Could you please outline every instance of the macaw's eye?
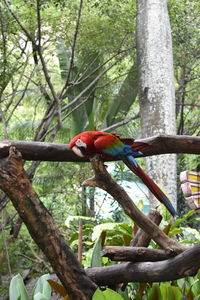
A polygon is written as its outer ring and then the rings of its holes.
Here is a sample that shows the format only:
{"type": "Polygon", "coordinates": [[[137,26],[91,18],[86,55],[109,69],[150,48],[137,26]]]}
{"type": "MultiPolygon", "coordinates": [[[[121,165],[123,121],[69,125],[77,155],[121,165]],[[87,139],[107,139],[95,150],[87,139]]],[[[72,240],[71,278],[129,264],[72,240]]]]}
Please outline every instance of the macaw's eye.
{"type": "Polygon", "coordinates": [[[78,139],[75,143],[77,147],[84,146],[86,144],[80,139],[78,139]]]}
{"type": "Polygon", "coordinates": [[[75,144],[77,148],[78,147],[80,150],[81,151],[85,151],[87,147],[86,143],[85,143],[80,139],[78,139],[75,144]]]}

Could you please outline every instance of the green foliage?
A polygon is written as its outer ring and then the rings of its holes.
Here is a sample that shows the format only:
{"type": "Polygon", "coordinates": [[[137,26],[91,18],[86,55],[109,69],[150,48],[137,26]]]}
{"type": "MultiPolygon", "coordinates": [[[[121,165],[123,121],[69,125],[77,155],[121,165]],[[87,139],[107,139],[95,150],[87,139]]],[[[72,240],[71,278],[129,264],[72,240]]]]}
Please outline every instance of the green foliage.
{"type": "Polygon", "coordinates": [[[129,283],[127,289],[129,297],[128,299],[143,300],[167,300],[165,299],[180,300],[184,299],[191,300],[199,300],[200,274],[200,270],[197,275],[193,277],[188,277],[176,280],[172,282],[150,283],[129,283]]]}
{"type": "Polygon", "coordinates": [[[92,253],[91,262],[91,267],[101,267],[102,265],[101,250],[102,246],[101,248],[101,236],[95,241],[94,246],[92,253]]]}
{"type": "Polygon", "coordinates": [[[50,277],[48,273],[40,277],[37,282],[32,292],[32,294],[31,299],[29,296],[25,286],[22,278],[20,274],[16,274],[12,279],[10,283],[9,292],[9,299],[12,300],[46,300],[50,299],[51,295],[51,288],[47,281],[50,277]]]}
{"type": "Polygon", "coordinates": [[[114,222],[109,222],[105,220],[79,216],[69,216],[65,222],[67,226],[67,230],[69,237],[68,242],[71,247],[75,252],[77,251],[78,241],[77,221],[81,218],[84,222],[83,229],[83,260],[82,262],[86,267],[106,265],[108,264],[108,258],[103,258],[102,260],[101,254],[102,246],[117,245],[129,245],[130,242],[133,236],[133,225],[125,222],[121,222],[117,223],[113,221],[114,222]]]}
{"type": "Polygon", "coordinates": [[[11,281],[10,283],[9,292],[9,298],[12,300],[16,300],[21,299],[28,300],[30,299],[28,295],[28,293],[23,282],[21,275],[17,274],[19,275],[14,276],[11,281]]]}
{"type": "Polygon", "coordinates": [[[51,288],[47,280],[51,278],[50,277],[49,274],[44,274],[46,275],[41,276],[38,280],[32,292],[32,296],[31,299],[33,300],[46,299],[50,299],[51,295],[51,288]]]}
{"type": "Polygon", "coordinates": [[[199,135],[198,106],[195,99],[198,99],[200,91],[199,86],[199,79],[200,75],[199,62],[200,57],[199,48],[200,39],[199,30],[200,18],[199,14],[200,6],[199,1],[193,0],[178,1],[170,0],[168,3],[172,30],[174,59],[175,68],[176,88],[177,115],[178,131],[179,134],[199,135]],[[181,107],[182,103],[184,106],[181,107]]]}
{"type": "Polygon", "coordinates": [[[96,290],[92,298],[92,300],[123,300],[124,298],[114,291],[110,289],[107,288],[106,290],[102,291],[99,289],[96,290]]]}
{"type": "MultiPolygon", "coordinates": [[[[200,270],[197,275],[193,277],[190,277],[177,280],[172,283],[167,282],[158,284],[159,283],[154,283],[147,293],[148,297],[147,299],[149,300],[154,299],[152,300],[157,299],[161,300],[168,299],[180,300],[184,298],[194,300],[192,299],[197,300],[200,294],[200,270]]],[[[146,299],[145,297],[141,299],[146,299]]]]}
{"type": "MultiPolygon", "coordinates": [[[[66,95],[61,103],[62,128],[46,136],[46,141],[54,141],[65,143],[76,133],[83,130],[104,128],[126,118],[132,117],[140,111],[137,99],[137,72],[135,72],[135,26],[134,17],[136,13],[135,1],[116,0],[84,1],[80,22],[80,26],[74,51],[74,59],[66,95]],[[75,110],[63,109],[103,72],[106,73],[92,85],[76,104],[81,106],[75,110]],[[114,65],[106,72],[107,67],[114,65]]],[[[54,102],[50,89],[43,73],[40,60],[36,65],[33,46],[2,2],[0,6],[0,84],[0,139],[34,140],[45,114],[54,102]]],[[[104,211],[98,219],[89,217],[90,190],[84,191],[80,186],[82,181],[90,175],[90,167],[80,164],[42,162],[37,169],[33,181],[33,186],[46,207],[52,214],[60,230],[76,253],[77,249],[77,219],[84,214],[83,243],[84,247],[83,262],[85,266],[110,264],[109,260],[99,257],[104,234],[105,245],[128,245],[132,236],[132,224],[121,222],[122,218],[121,208],[113,208],[113,217],[104,211]],[[70,216],[76,216],[67,225],[63,222],[70,216]]],[[[199,135],[199,116],[198,103],[200,91],[199,82],[199,46],[200,2],[196,0],[169,0],[168,4],[172,29],[176,85],[177,119],[180,134],[199,135]]],[[[41,18],[42,52],[55,93],[59,94],[68,75],[79,7],[79,1],[47,0],[41,2],[41,18]]],[[[38,264],[44,257],[32,241],[26,228],[22,226],[17,240],[9,245],[10,263],[13,271],[30,268],[44,273],[45,264],[38,264]],[[20,257],[21,253],[28,256],[30,260],[20,257]]],[[[188,207],[180,210],[182,216],[170,227],[169,236],[178,238],[180,242],[188,244],[200,243],[199,222],[192,211],[183,216],[188,207]]],[[[145,297],[164,297],[168,293],[172,298],[179,294],[197,298],[199,278],[195,277],[196,283],[190,279],[180,279],[173,288],[169,283],[145,285],[145,297]]],[[[10,7],[38,43],[38,29],[36,5],[37,1],[14,0],[10,7]]],[[[178,174],[185,169],[196,170],[198,162],[195,155],[179,155],[179,167],[178,174]]],[[[122,127],[118,130],[125,135],[136,137],[140,134],[139,119],[122,127]]],[[[116,163],[114,175],[120,183],[126,179],[132,181],[134,177],[128,173],[124,165],[116,163]]],[[[17,218],[11,204],[7,206],[8,217],[13,222],[5,226],[5,236],[8,241],[12,227],[17,218]]],[[[135,283],[129,288],[136,299],[140,299],[138,292],[142,285],[135,283]]],[[[57,124],[58,119],[56,115],[44,126],[48,130],[57,124]]],[[[164,225],[169,225],[169,215],[165,215],[164,225]]],[[[32,166],[32,162],[26,162],[25,167],[27,171],[32,166]]],[[[96,201],[105,196],[95,194],[96,201]]],[[[2,272],[7,273],[7,267],[5,263],[2,272]]],[[[0,240],[0,248],[5,245],[0,240]]],[[[97,210],[92,212],[94,216],[97,210]]]]}
{"type": "Polygon", "coordinates": [[[136,71],[136,65],[134,64],[130,69],[128,73],[128,75],[124,81],[122,82],[120,87],[116,87],[116,94],[110,102],[109,108],[106,114],[105,119],[103,122],[104,126],[109,126],[120,121],[124,119],[124,115],[130,110],[131,106],[136,100],[136,99],[138,92],[138,75],[136,71]]]}
{"type": "Polygon", "coordinates": [[[189,225],[189,222],[193,221],[191,217],[195,215],[195,211],[191,210],[182,217],[181,218],[177,218],[173,224],[171,225],[169,233],[169,236],[172,237],[176,236],[177,234],[181,234],[182,236],[182,242],[185,243],[195,243],[195,239],[197,243],[198,242],[200,241],[200,236],[197,230],[193,229],[188,226],[184,226],[185,224],[189,225]],[[192,239],[189,241],[184,239],[183,237],[188,237],[188,236],[192,239]]]}

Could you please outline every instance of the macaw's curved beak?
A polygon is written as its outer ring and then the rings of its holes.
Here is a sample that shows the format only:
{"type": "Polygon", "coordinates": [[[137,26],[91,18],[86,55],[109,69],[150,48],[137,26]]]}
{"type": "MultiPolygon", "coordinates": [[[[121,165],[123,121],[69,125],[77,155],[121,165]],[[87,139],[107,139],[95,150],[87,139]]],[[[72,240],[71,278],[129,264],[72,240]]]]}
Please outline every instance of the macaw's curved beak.
{"type": "Polygon", "coordinates": [[[84,157],[84,155],[80,148],[77,147],[77,146],[73,146],[75,147],[72,147],[72,151],[78,156],[80,157],[84,157]]]}

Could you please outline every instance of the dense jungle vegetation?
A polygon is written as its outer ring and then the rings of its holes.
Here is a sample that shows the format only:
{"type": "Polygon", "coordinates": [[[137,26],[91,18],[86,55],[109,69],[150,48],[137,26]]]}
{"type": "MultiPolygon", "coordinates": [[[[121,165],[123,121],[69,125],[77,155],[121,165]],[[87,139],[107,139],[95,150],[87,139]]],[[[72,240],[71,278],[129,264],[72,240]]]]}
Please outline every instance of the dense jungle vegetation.
{"type": "MultiPolygon", "coordinates": [[[[140,138],[140,111],[138,91],[138,80],[136,50],[136,3],[131,0],[72,1],[54,0],[13,0],[9,2],[2,0],[0,6],[0,139],[47,142],[66,143],[77,133],[87,130],[101,130],[121,133],[128,137],[140,138]]],[[[111,264],[107,258],[99,258],[99,239],[103,231],[107,232],[105,245],[129,245],[133,234],[133,223],[111,197],[96,188],[80,186],[82,182],[91,175],[91,165],[86,163],[26,161],[24,166],[32,182],[33,187],[53,217],[61,232],[74,252],[78,253],[78,231],[80,215],[83,222],[83,243],[82,264],[86,267],[111,264]]],[[[199,84],[200,72],[200,2],[196,0],[168,0],[168,8],[172,31],[176,100],[177,135],[200,136],[200,88],[199,84]]],[[[1,294],[6,295],[9,283],[13,274],[20,273],[24,276],[27,271],[29,277],[38,277],[53,270],[41,251],[33,241],[24,225],[7,197],[1,191],[0,196],[0,266],[1,294]]],[[[170,229],[170,236],[178,236],[179,242],[187,244],[200,243],[199,216],[189,209],[182,194],[179,177],[180,172],[186,170],[200,170],[199,156],[179,154],[177,158],[178,163],[177,174],[178,194],[177,199],[179,218],[170,229]]],[[[149,209],[148,197],[140,190],[145,190],[144,186],[121,162],[109,163],[109,173],[129,191],[134,188],[133,196],[141,209],[146,213],[149,209]]],[[[130,283],[128,294],[136,299],[153,299],[154,292],[163,295],[168,287],[167,283],[142,286],[130,283]]],[[[184,295],[190,295],[191,299],[199,299],[199,276],[193,279],[181,279],[174,287],[173,292],[179,300],[184,295]]],[[[162,229],[166,228],[171,216],[163,211],[162,229]]],[[[144,166],[143,159],[139,162],[144,166]]]]}

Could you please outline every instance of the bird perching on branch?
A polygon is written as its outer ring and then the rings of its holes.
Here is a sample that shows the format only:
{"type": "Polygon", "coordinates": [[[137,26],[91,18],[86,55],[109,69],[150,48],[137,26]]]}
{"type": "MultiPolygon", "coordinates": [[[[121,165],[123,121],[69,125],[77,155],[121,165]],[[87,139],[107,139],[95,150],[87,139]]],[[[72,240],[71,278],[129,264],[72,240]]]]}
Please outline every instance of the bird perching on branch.
{"type": "Polygon", "coordinates": [[[163,203],[170,213],[174,216],[176,212],[170,201],[163,191],[157,185],[141,168],[137,162],[135,158],[143,155],[142,151],[148,148],[147,144],[140,142],[134,142],[134,139],[128,138],[122,138],[117,134],[112,134],[107,132],[93,131],[86,131],[79,134],[72,139],[69,144],[69,148],[77,155],[81,157],[89,157],[95,154],[101,154],[105,159],[114,158],[122,160],[131,171],[140,178],[143,182],[160,202],[163,203]]]}

